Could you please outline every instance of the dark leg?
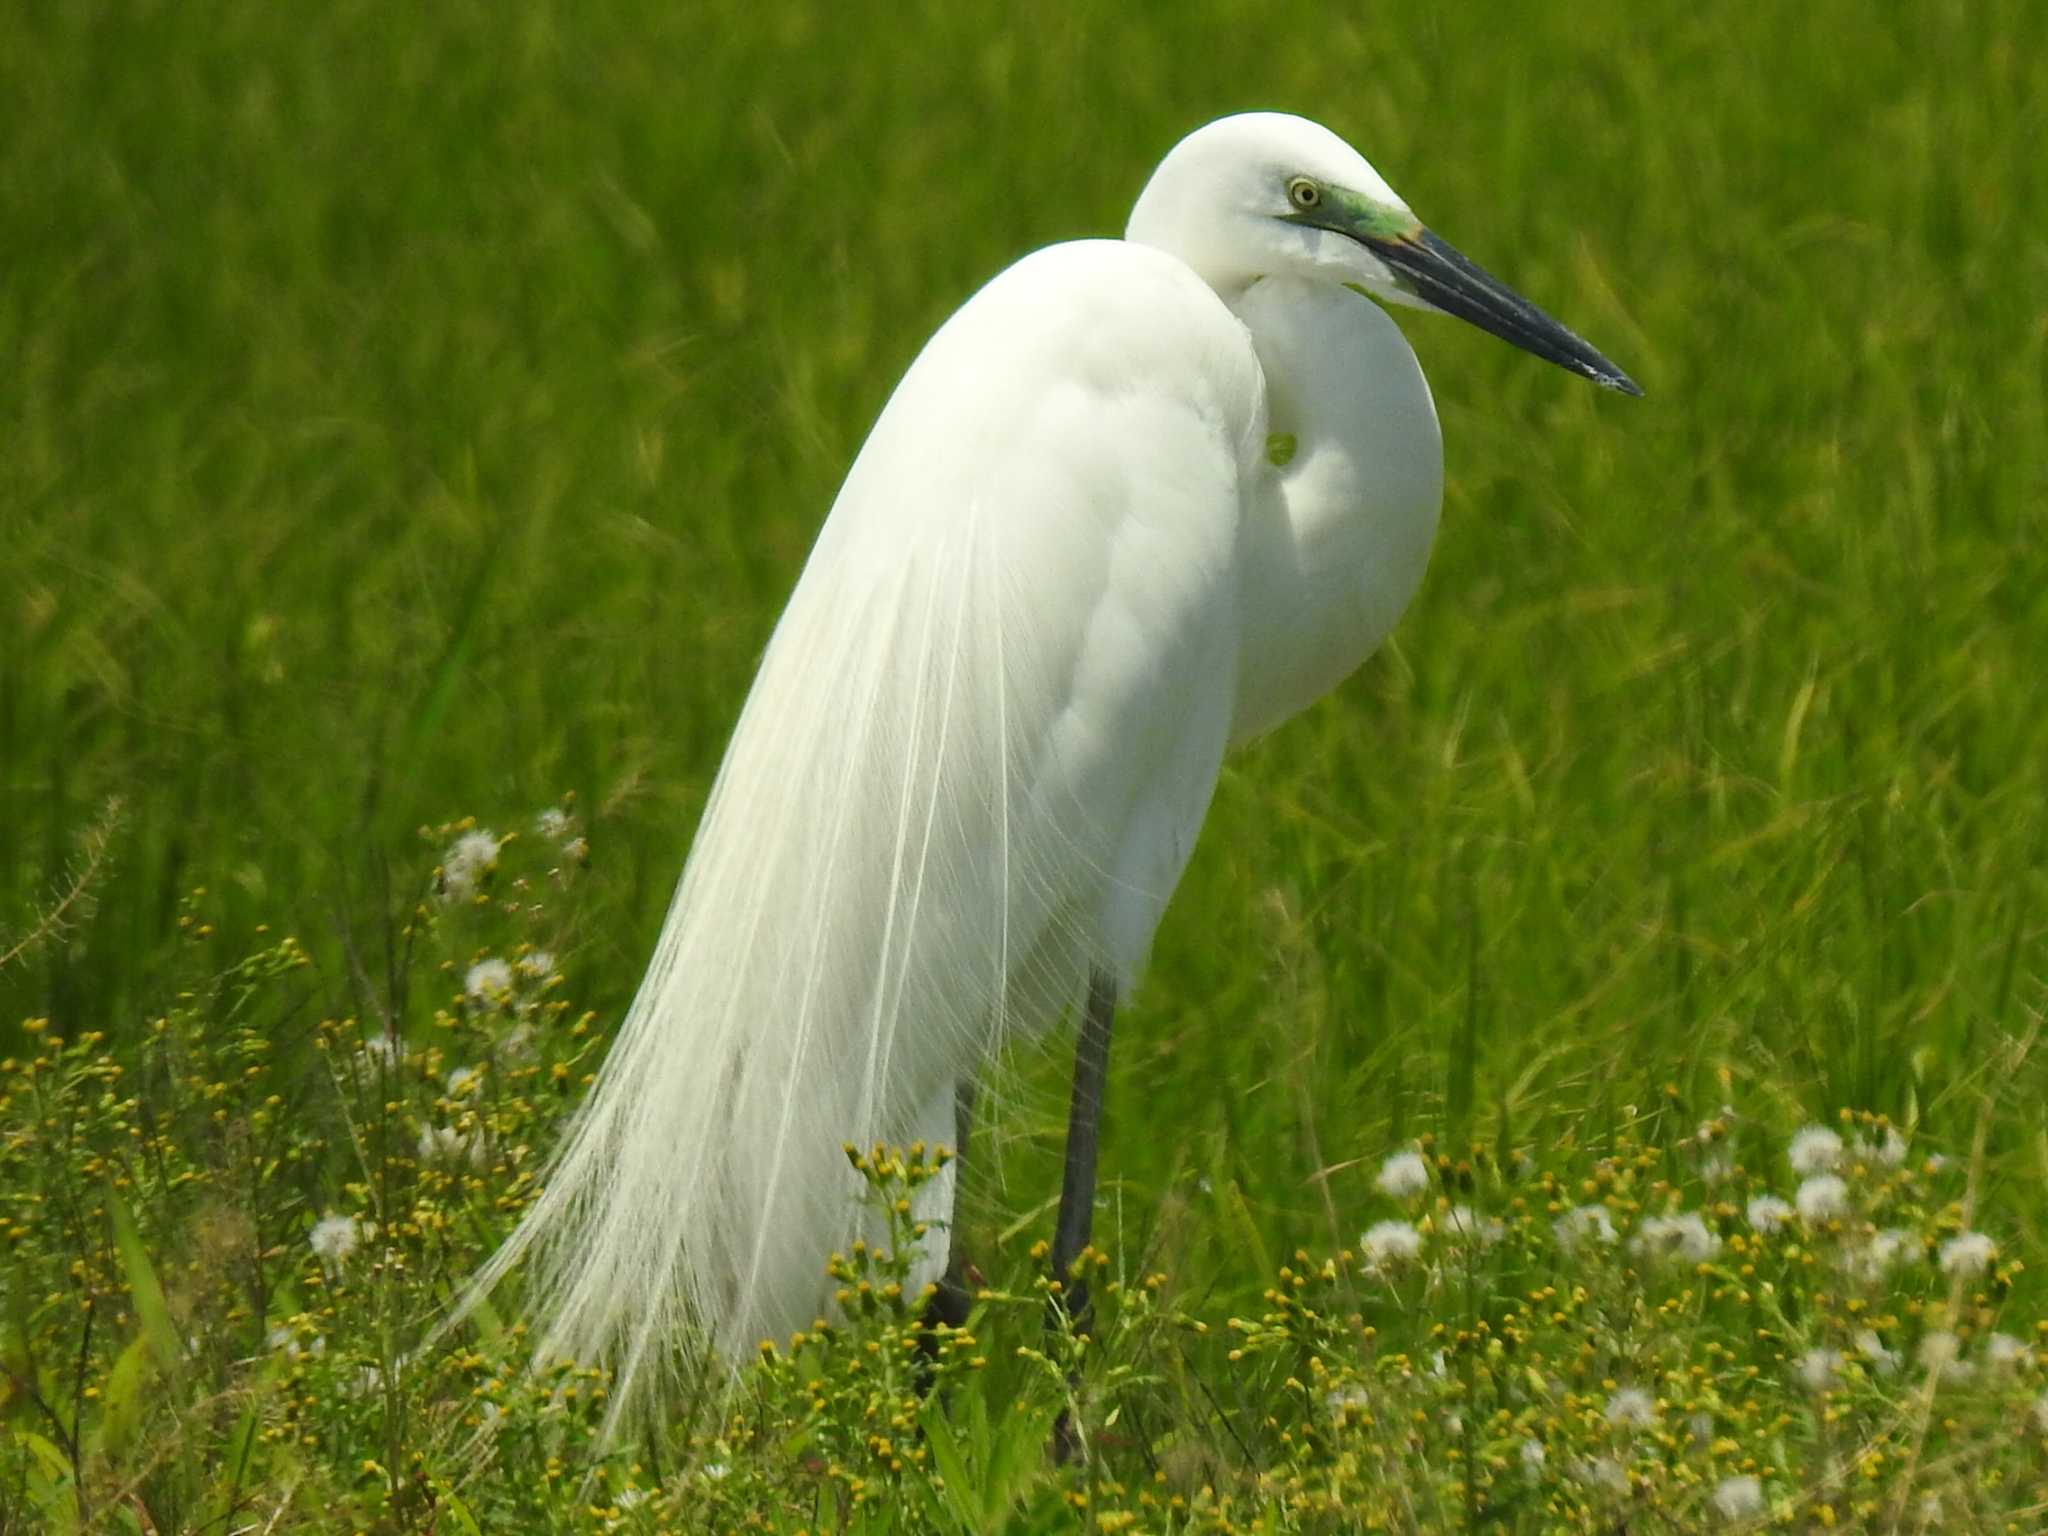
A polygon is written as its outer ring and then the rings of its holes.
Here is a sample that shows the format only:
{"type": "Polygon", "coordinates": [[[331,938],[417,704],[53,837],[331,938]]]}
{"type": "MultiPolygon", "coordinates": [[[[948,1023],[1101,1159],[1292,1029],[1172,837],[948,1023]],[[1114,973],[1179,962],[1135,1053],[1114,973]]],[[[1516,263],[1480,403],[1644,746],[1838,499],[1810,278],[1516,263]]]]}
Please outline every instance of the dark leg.
{"type": "MultiPolygon", "coordinates": [[[[1100,1125],[1116,996],[1115,982],[1101,972],[1091,972],[1087,1004],[1079,1028],[1067,1137],[1062,1191],[1051,1257],[1052,1276],[1065,1287],[1060,1303],[1076,1331],[1085,1333],[1090,1322],[1086,1281],[1070,1274],[1074,1261],[1090,1242],[1100,1125]]],[[[1079,1450],[1079,1441],[1067,1414],[1062,1413],[1054,1427],[1054,1452],[1059,1461],[1070,1460],[1079,1450]]]]}

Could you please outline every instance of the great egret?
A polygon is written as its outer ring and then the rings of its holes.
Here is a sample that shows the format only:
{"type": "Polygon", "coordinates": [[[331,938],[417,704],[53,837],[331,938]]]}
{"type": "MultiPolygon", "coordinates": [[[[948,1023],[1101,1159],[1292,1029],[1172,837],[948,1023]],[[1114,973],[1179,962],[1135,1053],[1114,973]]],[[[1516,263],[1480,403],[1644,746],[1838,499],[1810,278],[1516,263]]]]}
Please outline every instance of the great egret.
{"type": "MultiPolygon", "coordinates": [[[[648,972],[595,1087],[527,1217],[478,1279],[475,1295],[533,1251],[539,1356],[613,1359],[622,1402],[649,1360],[685,1336],[741,1361],[757,1341],[808,1325],[824,1305],[826,1258],[863,1232],[866,1219],[842,1145],[953,1141],[956,1095],[1004,1038],[1079,1011],[1081,1026],[1056,1265],[1087,1241],[1101,1088],[1115,1001],[1133,985],[1204,818],[1226,749],[1272,728],[1340,682],[1384,639],[1419,585],[1439,517],[1442,444],[1430,392],[1404,336],[1371,299],[1451,313],[1611,389],[1641,393],[1617,366],[1433,235],[1358,152],[1314,122],[1263,112],[1211,122],[1172,149],[1138,198],[1124,239],[1061,243],[1023,258],[984,287],[935,334],[895,391],[846,478],[764,657],[710,797],[648,972]]],[[[943,1272],[954,1189],[950,1171],[920,1191],[920,1280],[943,1272]]]]}

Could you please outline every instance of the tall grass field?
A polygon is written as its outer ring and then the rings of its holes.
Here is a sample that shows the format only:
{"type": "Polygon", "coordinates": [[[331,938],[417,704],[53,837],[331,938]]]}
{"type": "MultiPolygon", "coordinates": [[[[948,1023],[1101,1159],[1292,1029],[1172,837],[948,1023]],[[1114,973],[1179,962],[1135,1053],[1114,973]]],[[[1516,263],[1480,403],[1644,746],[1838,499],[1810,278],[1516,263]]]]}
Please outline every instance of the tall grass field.
{"type": "MultiPolygon", "coordinates": [[[[68,0],[0,12],[0,1533],[1799,1531],[2048,1531],[2048,335],[2048,11],[2025,0],[1780,5],[964,5],[512,0],[413,7],[68,0]],[[1443,418],[1446,512],[1425,588],[1387,648],[1314,710],[1231,760],[1112,1063],[1088,1335],[1059,1325],[1042,1256],[1058,1186],[1069,1034],[1018,1052],[985,1098],[956,1238],[980,1290],[962,1328],[926,1329],[895,1244],[837,1256],[833,1316],[764,1349],[733,1396],[682,1383],[610,1436],[604,1361],[526,1369],[519,1281],[431,1346],[432,1323],[516,1219],[632,995],[761,649],[854,451],[923,339],[983,281],[1035,245],[1116,231],[1158,157],[1203,120],[1269,106],[1319,119],[1359,146],[1433,229],[1595,342],[1646,387],[1611,396],[1448,318],[1402,313],[1443,418]]],[[[934,1148],[857,1150],[883,1207],[931,1174],[934,1148]]]]}

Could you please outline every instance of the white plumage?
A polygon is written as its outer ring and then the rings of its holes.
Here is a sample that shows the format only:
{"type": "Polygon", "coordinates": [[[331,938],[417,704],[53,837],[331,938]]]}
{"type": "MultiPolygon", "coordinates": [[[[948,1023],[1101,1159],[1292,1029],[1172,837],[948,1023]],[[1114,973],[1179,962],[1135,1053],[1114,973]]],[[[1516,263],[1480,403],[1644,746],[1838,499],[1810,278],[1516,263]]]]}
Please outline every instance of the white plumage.
{"type": "MultiPolygon", "coordinates": [[[[742,1360],[756,1341],[806,1325],[825,1307],[824,1262],[865,1228],[843,1143],[951,1141],[955,1090],[1012,1031],[1045,1028],[1082,997],[1091,971],[1129,988],[1199,832],[1226,746],[1271,727],[1340,681],[1383,639],[1420,582],[1441,501],[1441,451],[1431,396],[1401,332],[1350,284],[1411,304],[1413,284],[1376,241],[1421,238],[1413,217],[1357,153],[1313,123],[1267,114],[1221,120],[1182,142],[1146,188],[1124,241],[1079,241],[1031,254],[989,283],[934,336],[897,388],[847,477],[766,653],[716,782],[645,981],[540,1199],[470,1294],[532,1252],[540,1356],[613,1359],[624,1399],[642,1370],[686,1337],[742,1360]]],[[[922,1192],[934,1229],[922,1271],[943,1268],[951,1177],[922,1192]]]]}

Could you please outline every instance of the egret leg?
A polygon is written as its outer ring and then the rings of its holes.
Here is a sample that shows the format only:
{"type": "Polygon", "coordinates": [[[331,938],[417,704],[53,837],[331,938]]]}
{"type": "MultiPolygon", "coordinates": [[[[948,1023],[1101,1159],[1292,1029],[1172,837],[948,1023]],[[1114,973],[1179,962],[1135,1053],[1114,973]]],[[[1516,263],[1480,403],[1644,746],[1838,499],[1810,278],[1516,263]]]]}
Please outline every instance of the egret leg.
{"type": "Polygon", "coordinates": [[[978,1086],[974,1075],[964,1075],[957,1084],[954,1107],[955,1137],[953,1148],[953,1208],[947,1219],[953,1223],[947,1234],[949,1259],[924,1316],[927,1344],[930,1340],[929,1330],[941,1324],[957,1327],[964,1324],[971,1308],[974,1291],[966,1277],[967,1263],[958,1240],[958,1216],[978,1086]]]}
{"type": "Polygon", "coordinates": [[[1062,1191],[1052,1250],[1053,1277],[1069,1288],[1065,1294],[1066,1311],[1077,1329],[1086,1327],[1087,1293],[1085,1282],[1068,1275],[1074,1261],[1090,1242],[1100,1125],[1116,996],[1115,984],[1106,974],[1091,971],[1087,1002],[1079,1031],[1070,1104],[1062,1191]]]}

